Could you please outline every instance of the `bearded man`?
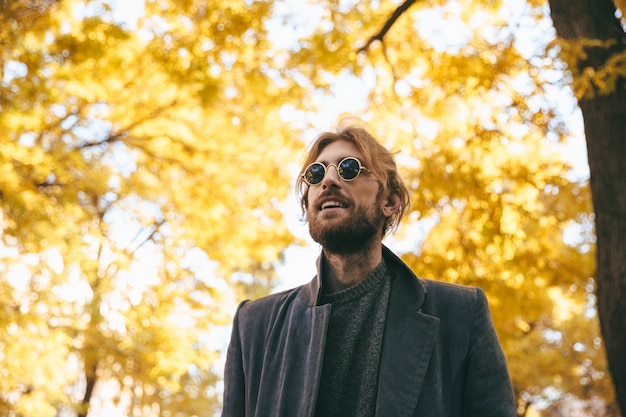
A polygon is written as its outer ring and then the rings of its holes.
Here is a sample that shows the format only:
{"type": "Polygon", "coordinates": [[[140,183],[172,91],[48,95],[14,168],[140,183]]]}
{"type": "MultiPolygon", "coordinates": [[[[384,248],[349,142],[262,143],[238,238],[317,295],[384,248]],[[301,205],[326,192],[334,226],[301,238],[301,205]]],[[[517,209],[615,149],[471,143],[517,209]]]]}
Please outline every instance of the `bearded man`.
{"type": "Polygon", "coordinates": [[[409,192],[398,173],[393,155],[362,127],[346,126],[337,131],[323,133],[314,141],[298,178],[297,186],[312,238],[322,246],[317,263],[317,274],[309,284],[253,301],[242,301],[235,315],[224,375],[223,417],[392,417],[516,417],[515,400],[505,358],[493,326],[485,294],[481,289],[418,278],[405,264],[382,243],[383,236],[395,229],[408,210],[409,192]]]}

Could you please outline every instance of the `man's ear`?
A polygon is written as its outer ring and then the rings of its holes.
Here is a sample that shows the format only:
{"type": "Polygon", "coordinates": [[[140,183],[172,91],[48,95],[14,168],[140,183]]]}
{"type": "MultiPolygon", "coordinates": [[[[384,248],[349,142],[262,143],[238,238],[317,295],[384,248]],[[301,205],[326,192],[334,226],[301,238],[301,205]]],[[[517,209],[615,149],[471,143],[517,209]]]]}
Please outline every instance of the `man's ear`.
{"type": "Polygon", "coordinates": [[[401,204],[401,200],[400,196],[396,193],[390,193],[384,201],[384,204],[382,208],[385,217],[390,217],[400,209],[401,204]]]}

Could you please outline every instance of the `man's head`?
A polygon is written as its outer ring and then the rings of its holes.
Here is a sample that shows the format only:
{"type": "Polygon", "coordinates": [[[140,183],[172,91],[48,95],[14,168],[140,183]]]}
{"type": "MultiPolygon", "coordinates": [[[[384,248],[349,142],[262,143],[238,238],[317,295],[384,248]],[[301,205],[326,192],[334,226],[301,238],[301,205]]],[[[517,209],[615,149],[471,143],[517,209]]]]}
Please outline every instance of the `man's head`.
{"type": "Polygon", "coordinates": [[[363,128],[354,126],[346,126],[335,132],[328,132],[320,134],[312,145],[306,158],[296,184],[303,212],[308,220],[313,238],[327,247],[327,242],[320,242],[320,234],[330,234],[335,240],[343,237],[349,246],[351,236],[356,246],[358,239],[373,237],[381,239],[388,232],[396,229],[401,219],[408,212],[409,202],[409,193],[398,173],[393,155],[363,128]]]}

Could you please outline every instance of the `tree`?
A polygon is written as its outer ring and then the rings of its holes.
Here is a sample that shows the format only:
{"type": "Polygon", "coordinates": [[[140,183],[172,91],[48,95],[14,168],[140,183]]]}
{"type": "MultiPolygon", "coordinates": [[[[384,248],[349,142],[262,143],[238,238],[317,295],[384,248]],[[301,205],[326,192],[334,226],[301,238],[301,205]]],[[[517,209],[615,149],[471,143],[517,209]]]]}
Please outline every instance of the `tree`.
{"type": "Polygon", "coordinates": [[[623,238],[626,227],[626,143],[624,136],[626,129],[626,34],[619,18],[626,9],[624,2],[616,2],[620,8],[611,0],[562,1],[550,0],[551,16],[561,41],[564,56],[571,72],[579,103],[585,122],[585,131],[591,175],[591,185],[594,207],[597,242],[597,288],[599,316],[611,372],[622,412],[626,413],[626,325],[623,319],[626,315],[626,243],[623,238]]]}
{"type": "Polygon", "coordinates": [[[64,0],[39,2],[22,1],[0,2],[0,68],[2,72],[0,92],[0,272],[4,278],[0,283],[0,415],[51,416],[69,412],[82,416],[108,412],[97,407],[107,396],[131,415],[208,415],[218,406],[216,329],[229,323],[230,298],[265,293],[273,281],[272,265],[293,239],[282,219],[281,197],[288,195],[292,149],[300,144],[287,129],[275,129],[281,106],[298,97],[299,87],[270,71],[276,64],[262,22],[270,10],[265,2],[249,2],[245,7],[225,1],[207,10],[205,2],[146,2],[144,14],[137,22],[118,21],[107,3],[64,0]]]}

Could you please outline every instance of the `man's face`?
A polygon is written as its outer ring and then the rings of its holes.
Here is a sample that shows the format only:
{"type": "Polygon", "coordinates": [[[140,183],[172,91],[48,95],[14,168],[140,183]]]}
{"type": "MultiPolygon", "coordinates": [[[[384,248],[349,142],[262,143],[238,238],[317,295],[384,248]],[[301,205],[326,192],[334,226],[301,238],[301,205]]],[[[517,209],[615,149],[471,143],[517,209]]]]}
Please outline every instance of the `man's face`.
{"type": "Polygon", "coordinates": [[[379,184],[372,174],[363,169],[358,177],[351,181],[345,181],[339,177],[336,166],[341,160],[347,157],[354,157],[363,162],[363,156],[352,143],[345,141],[336,141],[326,146],[315,161],[327,165],[326,174],[319,184],[309,186],[308,193],[307,219],[311,236],[327,250],[337,253],[349,253],[357,251],[368,241],[382,238],[382,227],[385,220],[382,209],[382,200],[379,196],[379,184]]]}

